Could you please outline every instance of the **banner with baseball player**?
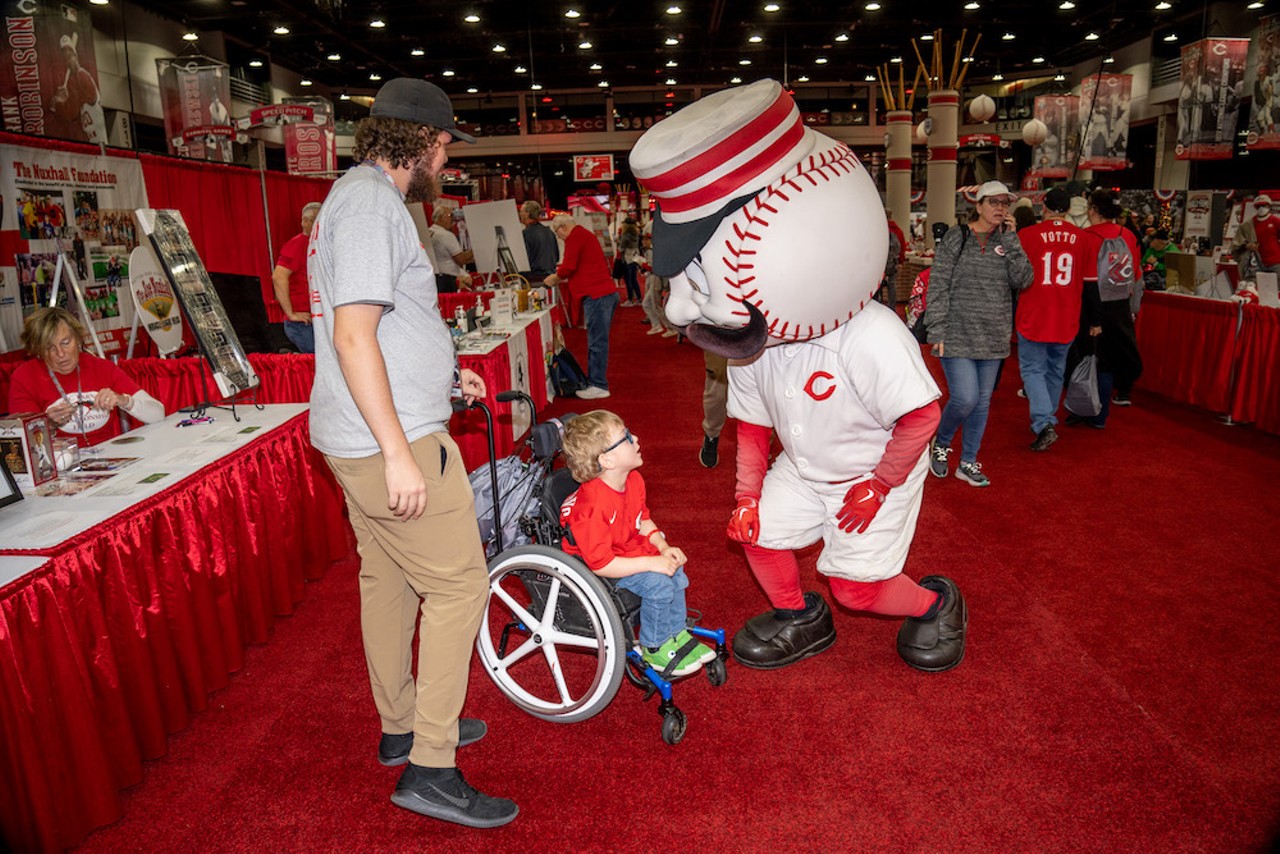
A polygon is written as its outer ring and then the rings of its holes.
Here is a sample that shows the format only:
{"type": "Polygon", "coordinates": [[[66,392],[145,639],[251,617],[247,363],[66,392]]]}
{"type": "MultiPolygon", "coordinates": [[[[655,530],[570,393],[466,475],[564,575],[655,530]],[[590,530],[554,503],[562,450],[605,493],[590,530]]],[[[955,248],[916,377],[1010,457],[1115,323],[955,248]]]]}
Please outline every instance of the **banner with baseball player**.
{"type": "Polygon", "coordinates": [[[1245,146],[1251,150],[1280,149],[1280,16],[1269,16],[1261,19],[1258,29],[1258,46],[1250,122],[1245,146]]]}
{"type": "Polygon", "coordinates": [[[228,110],[231,101],[229,65],[203,56],[157,59],[156,64],[164,116],[165,133],[169,154],[226,163],[232,162],[232,142],[237,139],[238,129],[228,110]]]}
{"type": "Polygon", "coordinates": [[[1034,103],[1034,116],[1045,124],[1047,131],[1044,141],[1034,148],[1031,172],[1040,178],[1069,178],[1072,174],[1078,152],[1079,132],[1079,97],[1070,95],[1036,96],[1034,103]]]}
{"type": "Polygon", "coordinates": [[[1128,167],[1126,152],[1129,129],[1132,74],[1096,74],[1082,80],[1079,103],[1081,135],[1081,155],[1078,168],[1100,171],[1122,170],[1128,167]]]}
{"type": "MultiPolygon", "coordinates": [[[[122,340],[133,320],[133,307],[128,294],[120,292],[128,283],[128,256],[140,240],[133,209],[146,206],[147,197],[139,160],[84,155],[19,146],[0,146],[0,243],[9,254],[0,258],[0,331],[4,335],[1,350],[16,349],[23,319],[37,307],[48,305],[60,262],[71,265],[84,299],[83,312],[77,299],[60,300],[98,333],[105,350],[118,349],[107,342],[122,340]]],[[[59,278],[59,294],[66,294],[68,278],[59,278]]]]}
{"type": "Polygon", "coordinates": [[[7,131],[103,144],[107,142],[105,114],[101,103],[89,8],[77,2],[52,2],[48,0],[10,0],[4,3],[5,44],[9,48],[0,69],[0,109],[3,113],[3,126],[7,131]]]}
{"type": "Polygon", "coordinates": [[[1178,128],[1175,149],[1176,158],[1180,160],[1222,160],[1231,159],[1240,105],[1243,99],[1243,79],[1249,43],[1248,38],[1206,38],[1181,48],[1181,82],[1178,105],[1178,128]]]}

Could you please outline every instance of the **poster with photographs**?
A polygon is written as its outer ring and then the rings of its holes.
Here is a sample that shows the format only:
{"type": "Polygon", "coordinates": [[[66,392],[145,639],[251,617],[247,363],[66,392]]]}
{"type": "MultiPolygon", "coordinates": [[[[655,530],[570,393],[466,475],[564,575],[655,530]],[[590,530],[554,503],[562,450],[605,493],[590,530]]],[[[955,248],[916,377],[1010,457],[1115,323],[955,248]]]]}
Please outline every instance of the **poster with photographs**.
{"type": "Polygon", "coordinates": [[[127,285],[127,274],[115,277],[109,260],[112,253],[125,258],[138,241],[139,232],[133,211],[147,203],[140,164],[138,160],[41,150],[24,146],[0,145],[0,161],[7,165],[0,173],[0,229],[9,234],[8,256],[0,256],[0,335],[5,349],[17,348],[24,317],[49,301],[60,254],[93,307],[82,313],[77,300],[64,297],[71,277],[64,277],[59,287],[59,301],[85,321],[92,321],[97,338],[103,342],[104,352],[122,352],[133,318],[133,305],[119,289],[127,285]]]}
{"type": "Polygon", "coordinates": [[[248,360],[209,276],[193,244],[180,212],[171,210],[140,209],[136,212],[143,231],[150,239],[157,256],[189,321],[222,396],[228,398],[259,385],[259,380],[248,360]]]}
{"type": "Polygon", "coordinates": [[[1181,55],[1178,121],[1175,155],[1180,160],[1222,160],[1231,158],[1240,108],[1243,98],[1243,80],[1249,40],[1234,38],[1206,38],[1182,48],[1181,55]]]}
{"type": "Polygon", "coordinates": [[[1245,146],[1251,150],[1280,149],[1280,15],[1261,18],[1258,28],[1258,44],[1250,121],[1245,146]]]}
{"type": "Polygon", "coordinates": [[[7,107],[3,112],[4,129],[14,132],[103,144],[107,143],[105,114],[101,103],[89,4],[75,0],[4,0],[2,25],[5,30],[6,62],[0,64],[0,98],[7,107]]]}
{"type": "Polygon", "coordinates": [[[1036,96],[1034,103],[1034,116],[1046,125],[1047,133],[1044,141],[1033,149],[1032,173],[1041,178],[1069,178],[1072,174],[1078,154],[1079,97],[1070,95],[1036,96]]]}
{"type": "Polygon", "coordinates": [[[1097,171],[1113,171],[1127,168],[1127,143],[1129,132],[1132,74],[1097,74],[1085,78],[1081,84],[1080,104],[1081,150],[1079,169],[1091,169],[1097,171]]]}

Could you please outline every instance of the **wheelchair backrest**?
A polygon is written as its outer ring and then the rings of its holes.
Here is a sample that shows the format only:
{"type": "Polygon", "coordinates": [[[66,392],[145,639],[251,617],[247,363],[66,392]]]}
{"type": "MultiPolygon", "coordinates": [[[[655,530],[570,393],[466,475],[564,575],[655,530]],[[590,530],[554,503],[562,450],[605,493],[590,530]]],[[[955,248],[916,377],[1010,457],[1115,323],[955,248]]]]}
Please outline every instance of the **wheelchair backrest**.
{"type": "Polygon", "coordinates": [[[562,468],[554,471],[544,481],[541,499],[541,511],[543,520],[559,522],[561,508],[565,500],[577,490],[580,485],[573,477],[568,468],[562,468]]]}

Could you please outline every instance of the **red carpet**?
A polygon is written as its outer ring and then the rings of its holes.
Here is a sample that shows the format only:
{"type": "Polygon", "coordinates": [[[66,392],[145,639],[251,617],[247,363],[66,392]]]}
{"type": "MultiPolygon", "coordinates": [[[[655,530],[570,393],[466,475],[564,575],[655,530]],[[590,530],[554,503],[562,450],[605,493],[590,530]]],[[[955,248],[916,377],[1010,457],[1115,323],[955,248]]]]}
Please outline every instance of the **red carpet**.
{"type": "MultiPolygon", "coordinates": [[[[1280,814],[1278,612],[1280,439],[1136,392],[1134,407],[1115,411],[1108,429],[1062,428],[1063,439],[1047,454],[1034,454],[1013,361],[996,394],[981,460],[994,485],[979,491],[954,478],[930,481],[907,573],[953,575],[968,598],[971,617],[967,658],[955,671],[931,676],[908,669],[893,649],[898,622],[837,611],[837,645],[807,662],[770,674],[730,664],[728,684],[714,690],[701,678],[677,685],[676,699],[689,717],[688,735],[676,748],[662,743],[656,706],[624,683],[612,706],[592,720],[568,726],[545,723],[516,710],[475,667],[467,713],[489,721],[489,737],[459,754],[466,777],[484,791],[516,798],[522,814],[506,829],[474,831],[414,816],[388,802],[398,772],[375,761],[378,733],[360,647],[354,562],[334,567],[266,645],[250,651],[246,667],[127,795],[124,819],[87,839],[87,850],[731,850],[1149,850],[1252,851],[1270,847],[1280,814]]],[[[722,535],[732,500],[733,428],[726,431],[717,470],[698,466],[702,353],[645,332],[639,309],[621,309],[615,319],[609,405],[642,440],[653,516],[689,557],[689,605],[704,612],[704,624],[735,629],[766,606],[740,554],[722,535]]],[[[830,597],[809,551],[805,563],[812,587],[830,597]]],[[[569,331],[569,344],[585,365],[582,332],[569,331]]],[[[586,401],[560,401],[552,412],[586,411],[586,401]]]]}

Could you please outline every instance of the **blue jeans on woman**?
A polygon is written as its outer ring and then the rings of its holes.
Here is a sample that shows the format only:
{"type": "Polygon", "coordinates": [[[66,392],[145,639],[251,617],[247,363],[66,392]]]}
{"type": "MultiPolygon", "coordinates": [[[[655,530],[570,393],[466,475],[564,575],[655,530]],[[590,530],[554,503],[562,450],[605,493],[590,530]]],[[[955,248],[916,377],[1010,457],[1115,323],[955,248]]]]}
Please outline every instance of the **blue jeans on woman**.
{"type": "Polygon", "coordinates": [[[975,359],[943,356],[941,361],[948,388],[948,399],[942,413],[937,433],[937,444],[949,448],[957,430],[962,428],[963,435],[960,461],[966,463],[976,462],[988,416],[990,402],[1002,359],[975,359]]]}
{"type": "Polygon", "coordinates": [[[611,320],[619,299],[615,291],[601,297],[584,299],[583,306],[584,318],[587,332],[588,346],[587,380],[589,385],[608,390],[607,373],[611,320]]]}
{"type": "Polygon", "coordinates": [[[688,580],[681,566],[671,577],[658,572],[643,572],[617,579],[617,587],[635,593],[641,600],[639,643],[651,649],[656,649],[687,626],[687,611],[684,589],[688,588],[688,580]]]}

